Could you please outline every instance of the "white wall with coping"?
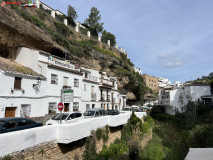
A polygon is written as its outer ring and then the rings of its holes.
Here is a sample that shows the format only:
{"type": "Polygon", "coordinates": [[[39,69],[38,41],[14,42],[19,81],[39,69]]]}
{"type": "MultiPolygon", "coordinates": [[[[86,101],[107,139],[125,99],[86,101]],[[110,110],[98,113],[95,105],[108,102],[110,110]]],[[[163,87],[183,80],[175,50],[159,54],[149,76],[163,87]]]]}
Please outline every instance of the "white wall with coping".
{"type": "MultiPolygon", "coordinates": [[[[127,123],[128,119],[130,118],[131,112],[127,113],[125,113],[115,116],[107,116],[95,118],[85,119],[83,119],[71,124],[67,124],[48,126],[44,126],[36,128],[19,131],[9,133],[1,134],[0,135],[0,157],[1,157],[14,152],[23,150],[27,148],[32,147],[39,144],[52,141],[55,140],[59,143],[67,144],[78,140],[86,137],[90,136],[92,130],[96,130],[99,128],[104,127],[107,125],[111,126],[109,127],[114,127],[122,125],[127,123]]],[[[143,112],[139,112],[135,115],[140,118],[140,119],[146,115],[147,114],[143,112]]]]}
{"type": "Polygon", "coordinates": [[[49,142],[57,139],[57,126],[45,126],[41,127],[35,128],[25,130],[8,133],[4,134],[0,134],[0,157],[1,157],[14,152],[23,150],[27,148],[32,147],[41,143],[49,142]]]}

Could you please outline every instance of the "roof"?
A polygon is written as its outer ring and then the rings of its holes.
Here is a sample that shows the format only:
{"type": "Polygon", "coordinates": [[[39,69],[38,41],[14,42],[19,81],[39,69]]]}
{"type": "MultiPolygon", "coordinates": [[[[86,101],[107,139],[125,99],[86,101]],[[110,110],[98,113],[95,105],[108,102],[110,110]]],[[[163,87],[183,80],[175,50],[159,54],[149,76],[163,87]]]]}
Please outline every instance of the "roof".
{"type": "Polygon", "coordinates": [[[18,75],[30,75],[28,76],[36,77],[45,78],[44,76],[36,72],[31,69],[20,64],[19,64],[13,60],[0,57],[0,70],[1,70],[7,73],[10,73],[18,75]]]}
{"type": "Polygon", "coordinates": [[[188,153],[185,159],[186,160],[212,160],[213,154],[213,148],[190,148],[188,153]]]}

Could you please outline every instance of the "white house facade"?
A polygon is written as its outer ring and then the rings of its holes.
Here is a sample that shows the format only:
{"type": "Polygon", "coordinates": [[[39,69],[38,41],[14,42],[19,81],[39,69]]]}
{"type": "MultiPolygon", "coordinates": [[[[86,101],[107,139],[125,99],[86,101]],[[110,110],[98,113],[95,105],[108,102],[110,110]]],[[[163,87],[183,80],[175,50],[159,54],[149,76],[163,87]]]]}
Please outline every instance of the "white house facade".
{"type": "Polygon", "coordinates": [[[161,104],[167,107],[165,109],[166,113],[167,113],[171,115],[174,115],[177,111],[181,113],[182,112],[186,111],[186,106],[190,100],[191,101],[195,102],[202,101],[202,96],[209,95],[211,95],[210,88],[210,86],[208,85],[195,85],[191,84],[189,85],[183,86],[183,87],[171,90],[164,90],[160,93],[159,97],[160,103],[161,104]]]}
{"type": "Polygon", "coordinates": [[[49,114],[58,112],[57,105],[59,102],[63,102],[64,106],[63,112],[79,111],[83,112],[87,109],[92,108],[116,109],[121,110],[126,104],[126,95],[121,95],[117,88],[117,78],[107,76],[105,72],[100,72],[96,70],[85,68],[71,64],[69,61],[46,52],[36,50],[23,47],[19,47],[15,56],[15,62],[7,59],[2,59],[4,63],[0,67],[0,117],[21,117],[19,116],[28,117],[42,117],[49,114]],[[14,72],[8,72],[5,66],[5,61],[7,61],[9,67],[12,64],[14,72]],[[26,74],[24,70],[29,70],[26,74]]]}

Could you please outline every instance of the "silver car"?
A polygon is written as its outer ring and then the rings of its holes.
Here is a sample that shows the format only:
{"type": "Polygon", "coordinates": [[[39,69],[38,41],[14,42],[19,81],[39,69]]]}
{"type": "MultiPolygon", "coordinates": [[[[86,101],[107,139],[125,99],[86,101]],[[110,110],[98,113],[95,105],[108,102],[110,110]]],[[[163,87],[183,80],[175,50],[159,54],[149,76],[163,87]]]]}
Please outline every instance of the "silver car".
{"type": "Polygon", "coordinates": [[[88,110],[84,112],[84,118],[90,118],[104,116],[106,115],[106,111],[102,108],[90,108],[92,109],[88,109],[88,110]]]}
{"type": "Polygon", "coordinates": [[[78,112],[73,112],[71,113],[59,113],[57,114],[51,119],[46,122],[46,125],[51,125],[60,124],[60,119],[62,123],[62,124],[66,124],[71,123],[77,121],[75,120],[83,119],[83,117],[82,113],[78,112]]]}

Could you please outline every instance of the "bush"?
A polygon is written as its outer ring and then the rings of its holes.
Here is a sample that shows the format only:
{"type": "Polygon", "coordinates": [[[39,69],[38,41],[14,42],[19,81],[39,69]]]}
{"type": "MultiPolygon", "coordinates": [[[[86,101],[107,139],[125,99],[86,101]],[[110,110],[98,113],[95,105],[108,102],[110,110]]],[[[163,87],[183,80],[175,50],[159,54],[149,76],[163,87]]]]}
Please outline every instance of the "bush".
{"type": "Polygon", "coordinates": [[[120,61],[121,60],[114,52],[107,50],[101,48],[97,46],[94,46],[94,48],[98,51],[102,53],[113,57],[120,61]]]}
{"type": "Polygon", "coordinates": [[[89,137],[88,137],[86,141],[85,149],[83,155],[83,160],[92,160],[96,159],[97,154],[96,151],[96,142],[94,138],[93,136],[93,138],[89,137]]]}
{"type": "Polygon", "coordinates": [[[162,148],[162,141],[159,136],[156,135],[140,153],[139,155],[139,159],[142,160],[161,160],[165,159],[165,155],[162,148]]]}
{"type": "Polygon", "coordinates": [[[99,127],[96,132],[96,137],[99,141],[102,137],[102,131],[99,127]]]}
{"type": "Polygon", "coordinates": [[[111,159],[112,160],[116,160],[121,159],[122,155],[128,150],[128,148],[125,142],[123,141],[121,141],[117,140],[117,142],[112,144],[108,147],[105,146],[102,150],[103,151],[100,151],[97,157],[97,160],[107,160],[111,159]]]}
{"type": "Polygon", "coordinates": [[[54,22],[56,29],[58,32],[65,36],[68,36],[72,33],[67,26],[62,23],[54,22]]]}

